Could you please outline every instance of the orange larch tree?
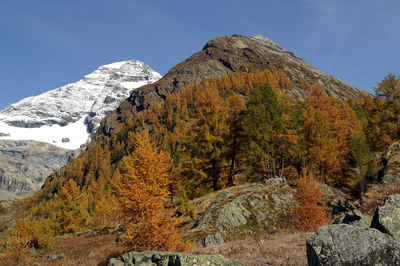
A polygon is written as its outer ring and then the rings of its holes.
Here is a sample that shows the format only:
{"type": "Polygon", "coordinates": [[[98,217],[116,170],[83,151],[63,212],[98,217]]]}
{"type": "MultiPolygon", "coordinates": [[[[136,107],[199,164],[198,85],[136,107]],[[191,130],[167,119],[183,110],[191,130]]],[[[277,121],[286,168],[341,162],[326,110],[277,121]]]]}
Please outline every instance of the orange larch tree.
{"type": "Polygon", "coordinates": [[[297,189],[296,198],[298,205],[295,215],[295,221],[296,227],[302,230],[316,230],[319,226],[323,225],[327,222],[326,211],[326,207],[323,205],[318,205],[318,203],[321,199],[322,193],[316,182],[312,178],[308,176],[303,176],[297,180],[297,189]]]}
{"type": "Polygon", "coordinates": [[[172,179],[171,173],[172,165],[171,160],[168,154],[164,152],[158,153],[155,143],[151,141],[150,135],[146,130],[142,135],[138,136],[135,145],[135,150],[131,156],[124,157],[121,166],[119,167],[120,177],[120,182],[115,185],[115,191],[117,195],[117,202],[121,210],[121,217],[126,228],[126,245],[135,250],[168,250],[173,251],[185,249],[185,244],[181,241],[181,236],[178,232],[177,228],[182,219],[173,217],[173,213],[169,210],[165,208],[166,199],[169,195],[168,187],[172,179]]]}

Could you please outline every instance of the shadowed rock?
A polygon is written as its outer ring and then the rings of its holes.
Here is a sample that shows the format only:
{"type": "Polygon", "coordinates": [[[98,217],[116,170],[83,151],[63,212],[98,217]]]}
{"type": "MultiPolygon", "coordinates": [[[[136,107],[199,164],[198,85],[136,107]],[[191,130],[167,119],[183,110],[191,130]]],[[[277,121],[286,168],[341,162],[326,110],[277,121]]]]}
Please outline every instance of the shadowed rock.
{"type": "Polygon", "coordinates": [[[400,182],[400,142],[395,142],[389,146],[382,159],[384,166],[382,177],[382,179],[383,183],[388,184],[396,183],[400,182]]]}

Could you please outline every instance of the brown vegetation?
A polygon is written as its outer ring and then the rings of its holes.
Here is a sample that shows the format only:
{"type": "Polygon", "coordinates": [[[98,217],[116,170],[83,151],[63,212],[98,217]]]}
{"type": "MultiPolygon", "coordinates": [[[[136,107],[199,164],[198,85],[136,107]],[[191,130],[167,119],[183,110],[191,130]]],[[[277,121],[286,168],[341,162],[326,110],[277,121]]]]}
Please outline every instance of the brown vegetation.
{"type": "Polygon", "coordinates": [[[8,266],[11,265],[29,265],[32,261],[32,255],[30,249],[30,244],[28,239],[21,235],[17,233],[12,233],[8,238],[6,243],[5,248],[0,255],[0,265],[8,266]]]}
{"type": "Polygon", "coordinates": [[[297,228],[301,230],[314,231],[320,226],[327,223],[327,208],[323,205],[318,205],[321,200],[322,195],[321,190],[317,185],[315,181],[310,177],[302,177],[297,180],[297,190],[296,199],[299,205],[295,213],[295,223],[297,228]]]}
{"type": "Polygon", "coordinates": [[[211,246],[206,248],[198,248],[194,250],[195,253],[202,254],[221,254],[227,257],[239,260],[246,265],[307,265],[305,241],[307,237],[311,237],[312,233],[301,233],[294,231],[279,231],[273,234],[262,234],[250,236],[220,245],[211,246]]]}
{"type": "Polygon", "coordinates": [[[373,215],[375,211],[378,206],[382,206],[384,203],[385,198],[393,194],[400,194],[400,183],[395,183],[390,185],[386,186],[377,187],[376,189],[371,189],[370,192],[366,193],[362,199],[361,197],[360,204],[360,211],[371,216],[373,215]]]}
{"type": "Polygon", "coordinates": [[[43,250],[37,250],[37,254],[34,258],[33,262],[44,266],[61,265],[105,265],[110,257],[117,257],[127,251],[125,247],[120,243],[116,243],[117,233],[105,235],[88,237],[82,236],[73,236],[67,235],[55,237],[52,242],[51,246],[43,250]],[[54,260],[48,260],[48,256],[49,256],[64,253],[64,257],[54,260]],[[95,254],[93,257],[88,257],[91,252],[95,254]]]}

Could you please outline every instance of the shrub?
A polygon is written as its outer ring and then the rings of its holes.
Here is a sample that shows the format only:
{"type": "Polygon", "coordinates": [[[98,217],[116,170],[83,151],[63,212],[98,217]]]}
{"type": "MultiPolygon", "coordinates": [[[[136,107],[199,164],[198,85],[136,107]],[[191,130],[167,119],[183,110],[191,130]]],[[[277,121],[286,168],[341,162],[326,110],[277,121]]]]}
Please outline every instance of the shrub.
{"type": "Polygon", "coordinates": [[[30,265],[32,262],[32,255],[29,249],[30,247],[30,241],[26,238],[20,234],[16,232],[11,232],[7,240],[5,249],[0,255],[0,265],[8,266],[11,265],[30,265]]]}
{"type": "Polygon", "coordinates": [[[315,181],[310,177],[304,177],[298,178],[297,183],[297,188],[296,199],[298,203],[298,207],[295,214],[295,223],[297,228],[301,230],[310,230],[314,231],[320,226],[327,222],[326,211],[326,206],[318,204],[321,199],[322,193],[320,189],[317,185],[315,181]]]}
{"type": "Polygon", "coordinates": [[[46,247],[49,245],[54,234],[53,230],[51,228],[51,222],[47,219],[43,219],[40,221],[33,219],[26,218],[17,220],[16,228],[17,230],[17,234],[22,238],[26,240],[30,246],[37,248],[41,248],[46,247]]]}

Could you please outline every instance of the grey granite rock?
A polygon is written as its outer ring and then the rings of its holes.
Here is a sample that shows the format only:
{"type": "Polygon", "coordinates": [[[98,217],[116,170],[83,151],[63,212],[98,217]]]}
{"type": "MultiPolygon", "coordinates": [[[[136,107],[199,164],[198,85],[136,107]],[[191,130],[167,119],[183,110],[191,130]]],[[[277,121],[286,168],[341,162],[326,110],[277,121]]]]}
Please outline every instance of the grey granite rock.
{"type": "Polygon", "coordinates": [[[259,184],[252,184],[230,190],[219,192],[200,215],[195,224],[186,234],[194,236],[193,241],[196,245],[205,246],[220,242],[214,238],[220,234],[222,238],[235,239],[241,235],[262,230],[274,230],[282,225],[284,221],[290,221],[294,210],[296,206],[296,202],[293,196],[292,191],[288,186],[273,186],[261,183],[259,184]]]}
{"type": "Polygon", "coordinates": [[[60,254],[49,255],[47,258],[47,260],[55,260],[65,257],[65,254],[63,253],[58,253],[60,254]]]}
{"type": "Polygon", "coordinates": [[[366,228],[344,224],[331,225],[320,227],[313,236],[307,239],[306,244],[308,265],[335,265],[339,266],[346,265],[400,265],[400,244],[388,235],[372,228],[366,228]]]}
{"type": "Polygon", "coordinates": [[[371,227],[379,230],[390,235],[398,241],[400,241],[400,194],[389,195],[386,199],[383,206],[379,206],[376,210],[371,224],[371,227]]]}
{"type": "Polygon", "coordinates": [[[129,252],[122,255],[120,259],[113,258],[109,260],[107,266],[118,266],[122,265],[126,266],[143,265],[170,266],[183,266],[206,265],[215,265],[238,266],[243,264],[238,261],[224,257],[221,255],[200,255],[180,253],[164,252],[159,252],[148,251],[144,252],[129,252]]]}
{"type": "Polygon", "coordinates": [[[224,243],[224,240],[220,232],[216,232],[215,234],[206,236],[204,241],[204,245],[205,247],[210,246],[222,244],[224,243]]]}

